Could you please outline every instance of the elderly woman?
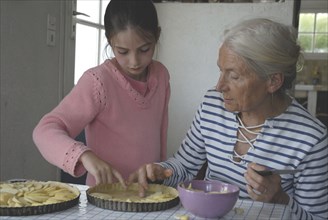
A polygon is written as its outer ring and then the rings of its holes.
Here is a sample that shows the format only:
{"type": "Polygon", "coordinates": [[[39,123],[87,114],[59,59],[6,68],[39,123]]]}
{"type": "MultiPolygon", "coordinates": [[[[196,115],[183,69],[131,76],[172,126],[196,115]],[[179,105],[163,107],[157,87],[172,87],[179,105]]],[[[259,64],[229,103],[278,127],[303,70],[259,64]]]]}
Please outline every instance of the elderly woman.
{"type": "Polygon", "coordinates": [[[219,80],[215,88],[208,90],[197,112],[189,130],[177,153],[165,162],[145,165],[130,176],[130,181],[138,180],[141,186],[141,196],[147,185],[147,180],[163,180],[166,185],[176,186],[179,182],[194,178],[201,166],[207,161],[208,165],[205,176],[205,180],[219,180],[237,185],[240,189],[240,198],[272,203],[289,204],[295,219],[327,219],[328,181],[328,164],[327,129],[319,120],[312,116],[293,98],[285,92],[292,87],[292,83],[296,76],[301,47],[296,43],[296,31],[291,27],[265,19],[252,19],[244,22],[232,28],[226,32],[220,49],[217,64],[220,70],[219,80]],[[293,174],[262,176],[255,171],[265,170],[270,168],[279,169],[298,169],[302,171],[293,174]]]}

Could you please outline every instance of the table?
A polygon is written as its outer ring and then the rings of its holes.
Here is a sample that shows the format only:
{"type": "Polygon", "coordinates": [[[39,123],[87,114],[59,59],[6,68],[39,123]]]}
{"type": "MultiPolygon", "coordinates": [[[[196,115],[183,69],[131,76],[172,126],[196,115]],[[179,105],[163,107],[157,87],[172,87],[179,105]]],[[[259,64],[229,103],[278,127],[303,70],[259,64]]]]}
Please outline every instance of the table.
{"type": "MultiPolygon", "coordinates": [[[[185,210],[181,204],[168,210],[153,212],[120,212],[99,208],[87,202],[86,191],[89,186],[73,184],[72,185],[77,187],[81,192],[79,205],[63,211],[40,215],[36,215],[23,217],[19,216],[18,217],[12,216],[0,216],[0,220],[11,219],[9,220],[18,219],[49,220],[71,220],[75,219],[92,220],[104,219],[113,220],[124,220],[133,219],[156,220],[177,219],[177,216],[184,215],[188,215],[190,220],[200,220],[205,218],[197,217],[185,210]]],[[[234,208],[240,208],[244,210],[242,214],[236,213],[234,209],[221,219],[224,220],[236,220],[241,219],[250,220],[263,220],[267,219],[274,220],[282,219],[291,220],[291,214],[289,208],[285,205],[257,202],[250,200],[238,200],[234,208]]]]}
{"type": "Polygon", "coordinates": [[[316,117],[317,99],[317,92],[320,91],[328,91],[328,86],[326,85],[308,85],[296,84],[295,87],[295,97],[303,97],[303,96],[307,97],[307,109],[312,116],[316,117]],[[302,92],[306,92],[304,96],[302,92]]]}

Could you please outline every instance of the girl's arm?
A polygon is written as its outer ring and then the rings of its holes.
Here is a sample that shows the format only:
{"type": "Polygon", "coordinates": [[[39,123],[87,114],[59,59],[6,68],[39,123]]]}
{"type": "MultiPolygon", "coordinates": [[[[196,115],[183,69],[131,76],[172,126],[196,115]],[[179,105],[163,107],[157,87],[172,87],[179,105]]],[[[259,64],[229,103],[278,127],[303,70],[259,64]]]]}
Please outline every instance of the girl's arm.
{"type": "Polygon", "coordinates": [[[49,113],[42,118],[33,131],[33,139],[37,147],[42,155],[47,161],[68,173],[74,176],[79,176],[84,174],[85,170],[79,160],[80,155],[86,151],[91,150],[81,142],[74,141],[74,139],[85,127],[89,123],[90,123],[101,109],[100,100],[99,102],[100,97],[96,95],[95,91],[97,86],[93,75],[86,72],[81,78],[78,83],[64,99],[49,113]]]}

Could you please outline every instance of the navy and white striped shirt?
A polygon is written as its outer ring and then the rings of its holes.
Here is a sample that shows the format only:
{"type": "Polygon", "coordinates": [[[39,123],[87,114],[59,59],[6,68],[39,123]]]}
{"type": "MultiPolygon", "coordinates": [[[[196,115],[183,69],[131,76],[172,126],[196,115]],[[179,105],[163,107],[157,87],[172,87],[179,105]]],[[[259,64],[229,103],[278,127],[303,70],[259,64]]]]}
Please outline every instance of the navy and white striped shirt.
{"type": "Polygon", "coordinates": [[[286,111],[282,114],[273,118],[267,119],[260,133],[253,144],[255,149],[250,148],[240,164],[232,160],[233,151],[236,143],[238,123],[235,112],[230,112],[225,109],[221,93],[211,88],[206,94],[180,147],[173,157],[159,164],[163,166],[174,170],[172,177],[164,181],[164,184],[174,186],[184,180],[193,179],[206,160],[209,161],[205,179],[218,180],[238,185],[240,189],[240,198],[250,199],[246,189],[246,182],[244,177],[249,161],[277,169],[303,169],[303,171],[295,174],[281,175],[282,188],[290,197],[289,205],[295,218],[300,219],[328,219],[328,146],[327,129],[319,120],[312,116],[294,99],[286,111]]]}

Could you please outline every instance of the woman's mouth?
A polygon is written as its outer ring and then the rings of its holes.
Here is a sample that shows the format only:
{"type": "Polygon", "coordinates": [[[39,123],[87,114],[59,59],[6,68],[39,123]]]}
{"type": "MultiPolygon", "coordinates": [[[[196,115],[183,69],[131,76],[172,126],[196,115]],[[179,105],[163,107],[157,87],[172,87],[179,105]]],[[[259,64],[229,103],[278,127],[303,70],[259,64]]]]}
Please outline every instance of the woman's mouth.
{"type": "Polygon", "coordinates": [[[224,98],[224,103],[227,104],[231,104],[232,103],[232,99],[224,98]]]}

